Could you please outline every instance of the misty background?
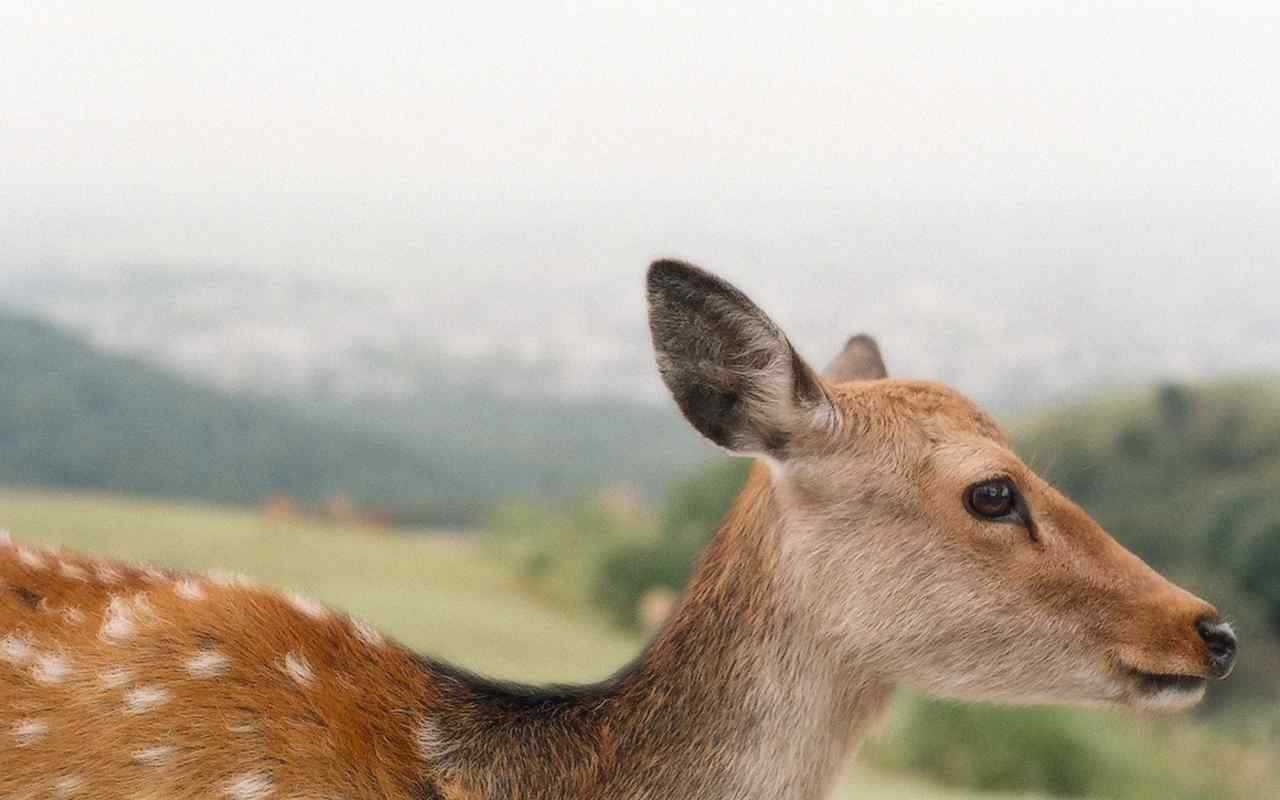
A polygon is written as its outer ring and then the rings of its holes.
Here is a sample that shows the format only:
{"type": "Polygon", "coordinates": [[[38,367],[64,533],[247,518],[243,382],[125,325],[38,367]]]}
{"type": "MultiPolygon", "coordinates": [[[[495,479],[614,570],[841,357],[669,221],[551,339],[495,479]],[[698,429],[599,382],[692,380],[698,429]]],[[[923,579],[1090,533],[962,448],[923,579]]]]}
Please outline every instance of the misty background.
{"type": "Polygon", "coordinates": [[[225,385],[306,379],[364,349],[411,349],[465,363],[481,359],[540,368],[536,384],[519,377],[516,388],[661,399],[644,328],[640,276],[650,258],[676,254],[730,275],[776,316],[812,361],[825,361],[854,330],[877,333],[897,373],[945,380],[1012,412],[1104,383],[1138,384],[1160,376],[1191,377],[1277,367],[1280,229],[1280,110],[1274,87],[1278,11],[1270,4],[1028,3],[980,4],[567,4],[391,4],[347,12],[310,6],[234,2],[200,10],[156,4],[9,4],[0,19],[0,255],[6,301],[52,315],[108,346],[159,358],[225,385]],[[164,277],[170,304],[139,293],[139,276],[164,277]],[[203,330],[193,318],[212,308],[218,320],[203,330]]]}

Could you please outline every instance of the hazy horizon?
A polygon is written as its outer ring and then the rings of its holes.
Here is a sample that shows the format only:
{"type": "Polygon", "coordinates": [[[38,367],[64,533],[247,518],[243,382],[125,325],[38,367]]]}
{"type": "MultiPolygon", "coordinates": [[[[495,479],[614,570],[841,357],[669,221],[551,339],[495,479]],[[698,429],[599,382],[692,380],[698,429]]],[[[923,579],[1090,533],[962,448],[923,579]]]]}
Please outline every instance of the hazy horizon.
{"type": "MultiPolygon", "coordinates": [[[[8,68],[0,79],[0,278],[56,268],[88,277],[120,275],[140,266],[171,275],[230,271],[269,280],[297,277],[404,296],[385,307],[424,317],[404,326],[427,349],[554,354],[573,363],[582,381],[656,389],[643,329],[642,270],[653,256],[685,256],[732,278],[768,308],[816,361],[857,329],[887,335],[886,353],[909,374],[944,378],[991,399],[1021,385],[1029,368],[1057,386],[1114,376],[1204,375],[1280,366],[1273,340],[1280,330],[1280,108],[1272,77],[1280,72],[1280,8],[1258,2],[1227,5],[1001,2],[964,7],[897,3],[754,5],[629,4],[465,6],[401,4],[351,15],[307,5],[229,3],[207,8],[60,3],[8,8],[0,19],[0,48],[8,68]]],[[[170,331],[139,328],[113,333],[162,348],[170,331]]],[[[137,307],[126,304],[97,329],[141,324],[137,307]]],[[[325,322],[317,311],[314,326],[259,334],[292,343],[325,322]]],[[[227,305],[217,325],[233,329],[238,311],[227,305]]],[[[285,295],[270,307],[278,316],[294,307],[285,295]]],[[[366,328],[386,313],[374,302],[366,328]]]]}

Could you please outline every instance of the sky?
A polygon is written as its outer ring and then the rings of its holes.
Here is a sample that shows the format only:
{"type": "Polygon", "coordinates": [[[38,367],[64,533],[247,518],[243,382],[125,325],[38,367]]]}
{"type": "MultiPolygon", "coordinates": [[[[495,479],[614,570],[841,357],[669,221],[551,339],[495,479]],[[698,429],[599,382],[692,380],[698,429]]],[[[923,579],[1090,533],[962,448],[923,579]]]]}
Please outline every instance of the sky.
{"type": "Polygon", "coordinates": [[[355,282],[429,284],[498,280],[513,270],[536,271],[553,285],[610,276],[631,281],[654,255],[683,255],[769,283],[784,275],[858,273],[857,288],[909,272],[949,276],[955,283],[1052,285],[1079,268],[1094,279],[1140,271],[1166,283],[1170,274],[1230,274],[1243,284],[1273,268],[1280,237],[1279,7],[1269,3],[712,3],[367,3],[0,3],[0,268],[118,269],[123,265],[299,272],[355,282]]]}

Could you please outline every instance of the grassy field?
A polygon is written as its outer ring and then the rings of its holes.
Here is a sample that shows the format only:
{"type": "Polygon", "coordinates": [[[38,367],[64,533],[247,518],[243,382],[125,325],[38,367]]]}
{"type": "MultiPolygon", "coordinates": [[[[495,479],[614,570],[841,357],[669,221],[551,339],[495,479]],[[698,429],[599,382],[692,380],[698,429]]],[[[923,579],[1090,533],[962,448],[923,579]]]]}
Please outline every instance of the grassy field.
{"type": "MultiPolygon", "coordinates": [[[[244,573],[258,580],[307,593],[334,606],[360,614],[409,645],[490,675],[526,681],[580,681],[604,677],[635,654],[642,642],[617,632],[595,617],[550,603],[524,591],[518,581],[457,534],[393,535],[308,522],[267,520],[255,513],[194,505],[157,504],[100,496],[0,490],[0,529],[7,528],[20,540],[194,570],[215,568],[244,573]]],[[[840,796],[894,800],[970,800],[974,798],[1014,797],[943,789],[907,776],[880,773],[864,766],[853,766],[840,796]]]]}

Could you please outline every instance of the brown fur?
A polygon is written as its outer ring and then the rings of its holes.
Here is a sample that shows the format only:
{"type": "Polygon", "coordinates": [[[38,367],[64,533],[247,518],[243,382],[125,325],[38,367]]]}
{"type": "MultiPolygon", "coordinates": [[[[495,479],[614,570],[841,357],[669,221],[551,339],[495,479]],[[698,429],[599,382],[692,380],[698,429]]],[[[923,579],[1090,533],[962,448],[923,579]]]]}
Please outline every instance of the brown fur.
{"type": "Polygon", "coordinates": [[[900,682],[945,694],[1017,702],[1051,701],[1180,707],[1196,702],[1202,689],[1169,688],[1156,676],[1221,674],[1194,626],[1217,611],[1157,575],[1018,459],[992,419],[955,391],[934,383],[884,379],[878,348],[861,341],[826,381],[807,367],[764,313],[716,277],[667,261],[650,278],[655,343],[665,378],[692,424],[716,442],[762,458],[700,561],[685,596],[650,646],[615,678],[600,685],[535,689],[487,681],[387,642],[357,622],[298,599],[225,579],[179,575],[0,543],[0,796],[8,800],[67,797],[130,798],[521,800],[813,800],[824,795],[900,682]],[[1027,508],[1026,525],[975,518],[961,502],[967,487],[997,475],[1015,482],[1027,508]]]}
{"type": "Polygon", "coordinates": [[[61,552],[38,552],[44,569],[24,565],[13,546],[0,550],[0,637],[29,646],[31,656],[0,660],[0,798],[55,797],[54,781],[67,777],[84,781],[83,796],[100,798],[149,797],[177,800],[218,796],[238,776],[261,772],[295,796],[367,798],[409,797],[418,781],[412,723],[432,697],[428,680],[411,654],[395,646],[371,647],[356,635],[347,619],[334,614],[319,620],[297,609],[278,593],[195,577],[191,583],[204,597],[192,601],[179,595],[175,576],[61,552]],[[194,677],[184,666],[190,659],[211,652],[225,657],[225,667],[212,677],[194,677]],[[291,653],[306,660],[314,673],[314,688],[303,688],[287,674],[284,659],[291,653]],[[165,693],[155,708],[129,711],[130,692],[154,690],[165,693]],[[42,723],[47,732],[23,745],[12,733],[25,721],[42,723]],[[65,675],[38,672],[42,659],[62,659],[65,675]],[[22,598],[27,592],[39,596],[35,608],[22,598]],[[112,636],[108,622],[124,620],[112,636]],[[147,747],[158,764],[147,764],[147,747]]]}

